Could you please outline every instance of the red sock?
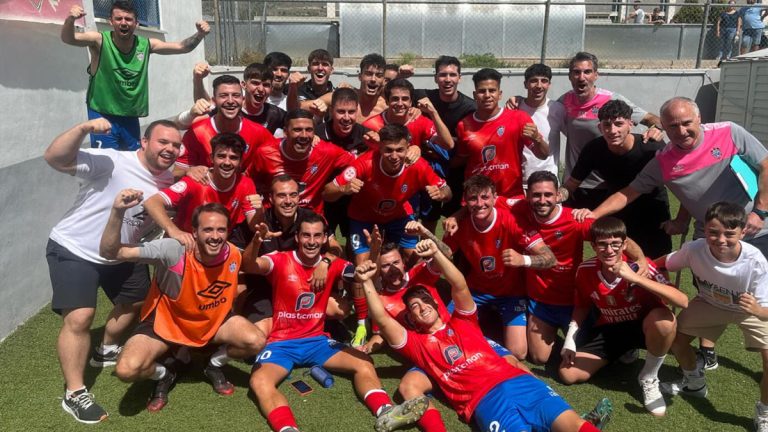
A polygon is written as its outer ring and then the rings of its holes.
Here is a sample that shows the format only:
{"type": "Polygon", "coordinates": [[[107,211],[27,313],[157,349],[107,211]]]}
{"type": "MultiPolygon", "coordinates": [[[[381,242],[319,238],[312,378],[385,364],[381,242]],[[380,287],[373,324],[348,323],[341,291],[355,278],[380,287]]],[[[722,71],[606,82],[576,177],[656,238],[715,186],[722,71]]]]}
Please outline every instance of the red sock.
{"type": "Polygon", "coordinates": [[[384,405],[392,405],[392,401],[386,392],[379,389],[368,391],[368,393],[364,396],[364,402],[371,412],[376,416],[380,408],[384,405]]]}
{"type": "Polygon", "coordinates": [[[279,432],[283,428],[290,426],[291,427],[298,428],[293,414],[290,408],[287,406],[280,406],[272,410],[267,416],[268,423],[274,431],[279,432]]]}
{"type": "Polygon", "coordinates": [[[362,320],[368,318],[368,306],[367,301],[365,297],[353,297],[353,303],[355,307],[355,312],[357,320],[362,320]]]}
{"type": "Polygon", "coordinates": [[[421,430],[425,432],[446,432],[445,426],[441,417],[440,411],[434,408],[429,408],[423,415],[417,423],[421,430]]]}
{"type": "Polygon", "coordinates": [[[591,423],[587,421],[585,421],[581,426],[578,431],[579,432],[599,432],[600,430],[595,426],[591,423]]]}

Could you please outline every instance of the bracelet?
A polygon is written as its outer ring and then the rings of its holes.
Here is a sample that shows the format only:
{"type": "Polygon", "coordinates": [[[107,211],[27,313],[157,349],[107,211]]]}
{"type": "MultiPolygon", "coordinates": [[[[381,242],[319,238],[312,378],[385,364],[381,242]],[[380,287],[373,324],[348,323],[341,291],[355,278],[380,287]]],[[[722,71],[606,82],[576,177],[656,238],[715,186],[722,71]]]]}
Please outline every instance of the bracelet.
{"type": "Polygon", "coordinates": [[[523,261],[523,267],[530,267],[532,263],[532,260],[530,256],[528,255],[522,255],[523,261]]]}

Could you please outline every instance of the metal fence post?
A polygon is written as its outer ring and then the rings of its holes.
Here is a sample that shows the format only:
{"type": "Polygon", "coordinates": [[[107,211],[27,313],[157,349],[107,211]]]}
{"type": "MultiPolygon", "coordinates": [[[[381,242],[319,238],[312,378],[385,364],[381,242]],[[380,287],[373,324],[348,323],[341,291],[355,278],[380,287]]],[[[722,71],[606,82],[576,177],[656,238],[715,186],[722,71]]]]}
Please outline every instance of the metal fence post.
{"type": "Polygon", "coordinates": [[[541,53],[540,63],[544,64],[546,61],[546,57],[548,34],[549,22],[550,12],[551,0],[546,0],[545,5],[544,21],[543,30],[542,40],[541,53]]]}
{"type": "Polygon", "coordinates": [[[706,36],[709,14],[711,6],[711,0],[706,0],[704,7],[704,13],[701,28],[699,41],[698,46],[695,68],[700,68],[703,55],[704,43],[706,36]]]}
{"type": "Polygon", "coordinates": [[[215,38],[216,48],[216,60],[218,64],[226,64],[222,58],[222,38],[221,34],[222,30],[221,20],[219,8],[219,0],[213,0],[214,10],[214,17],[216,28],[215,38]]]}
{"type": "Polygon", "coordinates": [[[381,38],[382,42],[381,51],[381,55],[386,59],[386,40],[387,18],[387,0],[382,0],[382,19],[381,38]]]}

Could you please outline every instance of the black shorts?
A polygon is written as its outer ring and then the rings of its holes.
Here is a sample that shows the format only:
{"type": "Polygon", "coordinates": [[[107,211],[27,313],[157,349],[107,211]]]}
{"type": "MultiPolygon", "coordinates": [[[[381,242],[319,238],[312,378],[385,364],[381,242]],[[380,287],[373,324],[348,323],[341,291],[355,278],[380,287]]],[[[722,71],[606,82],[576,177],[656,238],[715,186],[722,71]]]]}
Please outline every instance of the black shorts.
{"type": "Polygon", "coordinates": [[[273,314],[272,303],[272,288],[267,279],[262,275],[245,274],[245,283],[247,290],[243,295],[242,301],[239,314],[247,318],[250,322],[255,323],[266,318],[271,318],[273,314]]]}
{"type": "Polygon", "coordinates": [[[98,289],[100,285],[113,304],[130,304],[143,301],[148,293],[150,282],[148,266],[144,264],[126,262],[114,265],[98,264],[83,259],[75,255],[54,241],[49,239],[46,249],[46,254],[53,291],[51,307],[53,311],[59,314],[66,310],[81,308],[96,308],[98,289]]]}
{"type": "Polygon", "coordinates": [[[643,320],[634,320],[621,323],[595,326],[591,326],[579,331],[575,339],[578,352],[585,352],[599,357],[611,363],[616,360],[628,351],[634,349],[645,349],[645,336],[643,332],[643,320]]]}
{"type": "MultiPolygon", "coordinates": [[[[459,167],[451,167],[446,179],[447,183],[452,191],[452,197],[450,201],[444,203],[440,203],[439,208],[440,214],[447,217],[450,216],[462,207],[463,193],[463,184],[465,180],[464,175],[464,166],[459,167]]],[[[437,220],[431,214],[426,220],[437,220]]]]}
{"type": "Polygon", "coordinates": [[[254,235],[254,234],[249,227],[247,220],[245,220],[233,228],[229,236],[228,240],[241,250],[241,251],[245,249],[251,241],[254,235]]]}
{"type": "Polygon", "coordinates": [[[335,235],[337,226],[344,238],[349,238],[349,220],[347,212],[347,209],[351,200],[351,196],[344,196],[334,202],[325,202],[323,212],[329,226],[329,231],[335,235]]]}
{"type": "Polygon", "coordinates": [[[593,211],[597,207],[611,195],[607,189],[595,189],[577,188],[570,196],[568,200],[564,204],[565,206],[576,209],[586,208],[593,211]]]}
{"type": "MultiPolygon", "coordinates": [[[[156,312],[153,310],[150,314],[135,327],[132,335],[143,335],[162,342],[172,348],[178,348],[186,345],[168,341],[156,333],[154,328],[156,312]]],[[[231,310],[230,312],[222,323],[222,326],[233,314],[231,310]]],[[[199,349],[204,347],[195,347],[199,349]]]]}

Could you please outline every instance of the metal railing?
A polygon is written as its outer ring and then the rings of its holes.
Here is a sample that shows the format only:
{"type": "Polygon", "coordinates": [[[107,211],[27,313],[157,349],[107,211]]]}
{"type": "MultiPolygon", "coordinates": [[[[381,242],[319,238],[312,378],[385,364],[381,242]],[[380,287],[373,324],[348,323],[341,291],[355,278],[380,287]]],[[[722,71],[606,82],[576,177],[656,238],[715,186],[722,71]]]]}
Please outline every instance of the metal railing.
{"type": "MultiPolygon", "coordinates": [[[[407,0],[352,0],[344,2],[307,1],[277,1],[203,0],[203,12],[212,24],[212,32],[206,39],[206,58],[214,64],[242,65],[261,60],[267,52],[284,51],[298,64],[305,64],[307,54],[317,48],[323,48],[350,66],[367,53],[378,52],[395,62],[428,66],[431,59],[444,54],[461,57],[468,66],[517,67],[540,61],[559,67],[577,51],[587,51],[597,55],[605,64],[613,67],[696,68],[714,66],[722,58],[731,57],[722,53],[724,47],[731,46],[734,55],[738,55],[739,41],[724,41],[724,24],[717,35],[717,22],[728,5],[708,1],[701,3],[644,2],[639,5],[646,15],[642,24],[633,24],[634,1],[518,0],[428,0],[417,3],[407,0]],[[653,12],[656,24],[650,23],[653,12]]],[[[735,6],[737,13],[746,3],[735,6]]],[[[768,6],[750,5],[761,9],[768,6]]]]}

